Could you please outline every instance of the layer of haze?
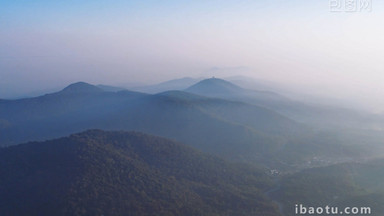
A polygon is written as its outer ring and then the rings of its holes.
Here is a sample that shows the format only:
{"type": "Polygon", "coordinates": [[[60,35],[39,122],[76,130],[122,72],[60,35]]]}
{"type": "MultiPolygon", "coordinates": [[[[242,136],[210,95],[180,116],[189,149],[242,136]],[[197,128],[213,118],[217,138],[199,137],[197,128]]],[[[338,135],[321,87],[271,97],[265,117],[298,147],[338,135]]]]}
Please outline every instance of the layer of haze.
{"type": "Polygon", "coordinates": [[[228,1],[224,0],[170,1],[108,1],[104,0],[82,1],[58,1],[38,0],[34,1],[4,0],[0,2],[0,98],[18,97],[39,90],[61,88],[72,82],[85,81],[96,84],[131,85],[135,83],[149,84],[186,76],[192,77],[241,75],[290,84],[302,88],[303,92],[354,100],[376,111],[384,111],[383,95],[384,67],[383,63],[384,51],[384,29],[382,25],[384,18],[384,3],[373,0],[372,12],[363,11],[351,13],[330,11],[329,0],[270,0],[228,1]],[[236,68],[241,66],[249,69],[240,71],[230,70],[216,70],[214,75],[210,67],[236,68]]]}

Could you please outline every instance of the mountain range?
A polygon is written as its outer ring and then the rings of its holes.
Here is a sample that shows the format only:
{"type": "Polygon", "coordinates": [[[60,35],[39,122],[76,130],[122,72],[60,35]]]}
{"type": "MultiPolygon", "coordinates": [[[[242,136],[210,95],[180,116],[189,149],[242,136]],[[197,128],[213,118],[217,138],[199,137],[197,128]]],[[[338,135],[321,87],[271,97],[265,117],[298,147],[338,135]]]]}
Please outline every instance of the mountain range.
{"type": "Polygon", "coordinates": [[[163,84],[162,89],[183,82],[176,90],[171,88],[156,94],[144,93],[111,86],[93,85],[83,82],[73,83],[60,91],[36,97],[13,100],[0,100],[0,215],[230,215],[290,215],[295,203],[314,205],[332,204],[343,206],[362,204],[372,206],[381,216],[384,192],[380,179],[384,176],[382,160],[371,160],[376,157],[383,157],[381,119],[363,112],[300,102],[270,91],[249,90],[222,79],[212,78],[196,81],[186,88],[185,83],[193,80],[178,80],[163,84]]]}
{"type": "Polygon", "coordinates": [[[326,105],[319,103],[307,103],[291,99],[280,94],[270,91],[261,91],[246,89],[225,80],[216,78],[212,78],[203,80],[185,89],[185,91],[199,95],[224,99],[234,101],[238,101],[268,108],[299,122],[319,128],[332,128],[336,129],[345,128],[374,129],[379,128],[383,128],[384,124],[384,119],[380,116],[375,114],[371,114],[363,111],[341,107],[326,105]]]}
{"type": "Polygon", "coordinates": [[[242,100],[251,95],[261,101],[266,101],[270,103],[280,102],[289,100],[275,93],[251,91],[242,88],[221,79],[212,78],[200,82],[183,91],[169,91],[153,95],[133,91],[112,89],[106,90],[99,87],[82,82],[72,84],[58,92],[37,97],[15,100],[0,100],[0,142],[2,147],[30,141],[40,141],[68,135],[88,129],[123,130],[134,130],[177,140],[203,151],[236,161],[256,163],[262,163],[270,167],[287,168],[287,164],[299,164],[309,160],[313,157],[342,158],[375,153],[377,148],[375,139],[366,144],[368,148],[364,149],[348,139],[338,136],[329,140],[329,136],[322,136],[323,132],[318,132],[310,126],[295,121],[268,107],[263,103],[256,105],[242,100]],[[231,96],[231,98],[220,98],[218,94],[231,96]]]}
{"type": "Polygon", "coordinates": [[[87,83],[75,83],[65,88],[59,92],[34,98],[0,102],[0,117],[2,125],[0,140],[3,146],[34,140],[44,140],[66,135],[88,129],[96,128],[112,130],[124,129],[141,131],[178,140],[207,152],[235,157],[255,157],[274,148],[278,148],[284,137],[292,136],[304,129],[301,125],[273,111],[260,107],[239,102],[235,102],[219,99],[209,98],[178,91],[172,91],[154,95],[150,95],[131,91],[108,92],[87,83]]]}

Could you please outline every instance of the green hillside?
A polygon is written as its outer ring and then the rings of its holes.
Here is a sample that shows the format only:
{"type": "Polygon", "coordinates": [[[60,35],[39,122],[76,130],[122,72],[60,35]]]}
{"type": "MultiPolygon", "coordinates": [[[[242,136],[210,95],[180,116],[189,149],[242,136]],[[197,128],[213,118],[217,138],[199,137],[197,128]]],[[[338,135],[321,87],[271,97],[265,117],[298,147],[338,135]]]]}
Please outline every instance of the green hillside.
{"type": "Polygon", "coordinates": [[[271,186],[271,179],[265,174],[265,170],[241,164],[231,164],[215,157],[204,154],[178,143],[165,139],[140,133],[126,132],[105,132],[98,130],[93,130],[63,138],[38,143],[34,142],[0,149],[0,215],[6,215],[123,215],[263,215],[268,216],[279,215],[274,205],[262,193],[271,186]]]}
{"type": "Polygon", "coordinates": [[[349,207],[370,207],[374,215],[384,215],[384,186],[382,182],[384,175],[384,160],[374,160],[370,161],[357,163],[345,163],[326,167],[309,169],[301,172],[285,176],[281,180],[279,189],[275,192],[273,197],[283,203],[285,207],[285,211],[288,215],[293,212],[296,204],[302,204],[306,206],[336,206],[340,208],[349,207]]]}

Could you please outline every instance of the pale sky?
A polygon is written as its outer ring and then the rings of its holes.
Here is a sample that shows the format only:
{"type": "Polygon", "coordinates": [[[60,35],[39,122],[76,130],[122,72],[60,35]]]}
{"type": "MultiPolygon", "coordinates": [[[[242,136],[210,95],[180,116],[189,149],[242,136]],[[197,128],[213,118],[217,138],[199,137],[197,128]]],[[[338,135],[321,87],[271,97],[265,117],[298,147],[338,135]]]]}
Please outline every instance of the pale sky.
{"type": "MultiPolygon", "coordinates": [[[[330,0],[243,0],[231,1],[225,0],[167,1],[128,1],[116,0],[58,1],[38,0],[34,1],[4,0],[0,2],[0,98],[7,98],[25,94],[33,91],[61,87],[80,80],[96,84],[153,83],[186,76],[199,78],[213,67],[227,68],[246,67],[251,69],[239,73],[251,77],[289,83],[299,86],[304,85],[315,93],[337,94],[337,97],[347,97],[359,99],[360,103],[367,103],[376,110],[384,110],[384,102],[380,102],[384,95],[382,84],[384,80],[384,1],[372,0],[372,11],[350,12],[332,12],[330,8],[330,0]]],[[[241,74],[222,74],[226,76],[241,74]]]]}

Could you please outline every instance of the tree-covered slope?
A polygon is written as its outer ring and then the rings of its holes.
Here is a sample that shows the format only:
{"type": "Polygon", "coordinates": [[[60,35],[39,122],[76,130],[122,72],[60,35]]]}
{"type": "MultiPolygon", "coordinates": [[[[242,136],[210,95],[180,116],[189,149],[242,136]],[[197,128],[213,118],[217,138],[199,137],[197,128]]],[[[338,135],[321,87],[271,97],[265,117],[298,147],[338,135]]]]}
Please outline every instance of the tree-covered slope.
{"type": "Polygon", "coordinates": [[[133,132],[105,132],[98,130],[92,130],[62,138],[38,143],[34,142],[0,149],[0,215],[7,215],[267,215],[279,215],[274,205],[262,194],[271,184],[270,178],[266,175],[264,170],[244,165],[229,163],[215,157],[201,153],[186,146],[166,139],[133,132]]]}
{"type": "Polygon", "coordinates": [[[285,212],[289,215],[293,213],[296,204],[302,204],[306,206],[312,206],[319,207],[328,205],[341,208],[348,207],[370,207],[372,211],[372,215],[384,215],[384,187],[383,183],[384,177],[384,160],[376,160],[363,162],[345,163],[324,167],[310,169],[284,176],[281,180],[279,190],[275,190],[274,197],[284,204],[285,212]]]}

